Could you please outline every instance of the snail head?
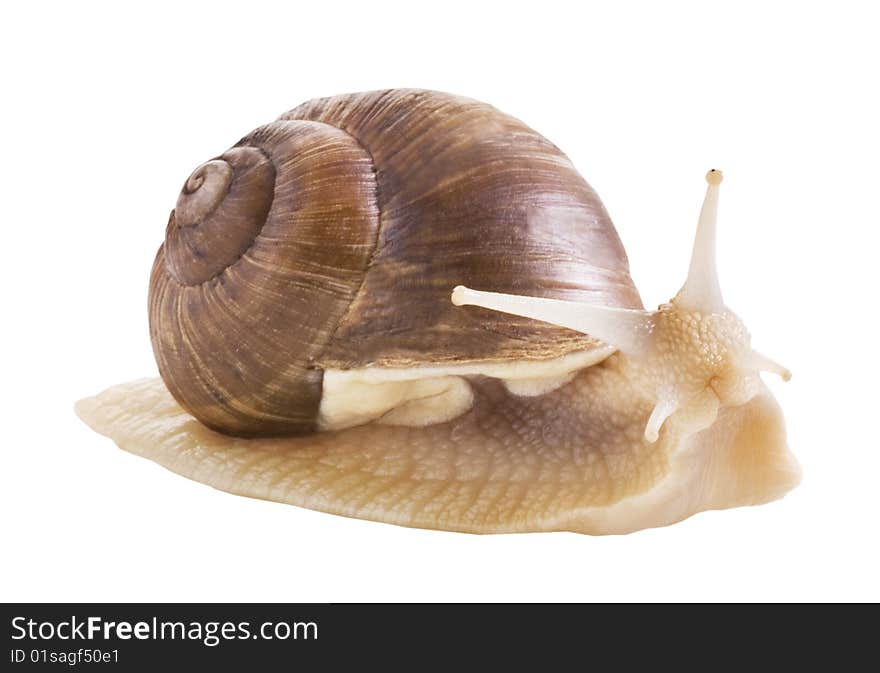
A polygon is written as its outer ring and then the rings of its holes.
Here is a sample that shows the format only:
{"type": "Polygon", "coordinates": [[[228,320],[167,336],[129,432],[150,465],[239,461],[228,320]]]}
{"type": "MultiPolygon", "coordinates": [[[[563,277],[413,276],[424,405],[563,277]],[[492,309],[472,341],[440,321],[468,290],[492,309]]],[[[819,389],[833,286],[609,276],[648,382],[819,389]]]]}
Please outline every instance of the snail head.
{"type": "Polygon", "coordinates": [[[621,354],[621,365],[651,398],[653,408],[645,427],[645,439],[650,442],[656,441],[664,422],[673,414],[695,409],[708,400],[722,406],[739,406],[754,397],[761,390],[760,371],[776,373],[787,381],[792,376],[788,370],[752,349],[750,334],[738,316],[724,304],[718,279],[715,251],[718,193],[722,178],[721,171],[711,170],[706,177],[708,185],[698,224],[687,280],[675,297],[655,311],[597,306],[579,302],[478,291],[460,285],[452,292],[452,301],[456,306],[471,305],[539,320],[582,332],[616,347],[621,354]]]}

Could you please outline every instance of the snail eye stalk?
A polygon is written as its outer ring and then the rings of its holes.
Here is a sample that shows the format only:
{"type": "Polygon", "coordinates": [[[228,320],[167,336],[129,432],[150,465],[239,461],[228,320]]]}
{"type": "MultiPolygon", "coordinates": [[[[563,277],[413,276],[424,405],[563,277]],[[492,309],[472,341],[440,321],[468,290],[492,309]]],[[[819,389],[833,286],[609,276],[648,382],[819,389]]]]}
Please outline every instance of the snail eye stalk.
{"type": "Polygon", "coordinates": [[[609,344],[630,355],[638,355],[643,352],[653,329],[653,312],[641,310],[596,306],[572,301],[533,297],[475,290],[459,285],[453,291],[451,299],[456,306],[475,306],[519,316],[539,320],[587,334],[609,344]]]}
{"type": "Polygon", "coordinates": [[[723,178],[722,173],[713,169],[706,174],[707,188],[697,227],[687,279],[675,299],[676,303],[685,310],[707,313],[722,313],[725,309],[717,273],[716,244],[718,199],[719,188],[723,178]]]}

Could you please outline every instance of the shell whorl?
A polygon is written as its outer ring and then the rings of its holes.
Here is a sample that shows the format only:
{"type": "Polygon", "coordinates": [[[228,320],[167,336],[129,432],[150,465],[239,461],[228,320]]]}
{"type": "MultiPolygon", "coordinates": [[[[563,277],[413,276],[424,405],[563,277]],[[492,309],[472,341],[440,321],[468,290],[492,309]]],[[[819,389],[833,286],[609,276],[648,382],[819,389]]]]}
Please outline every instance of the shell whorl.
{"type": "Polygon", "coordinates": [[[175,398],[194,416],[213,429],[240,436],[300,434],[313,431],[322,390],[322,371],[314,364],[360,287],[378,232],[375,177],[371,158],[349,135],[329,125],[306,121],[279,121],[257,129],[219,157],[199,166],[185,182],[167,227],[165,242],[155,260],[150,287],[150,322],[153,347],[162,377],[175,398]]]}
{"type": "Polygon", "coordinates": [[[276,173],[272,160],[257,147],[242,146],[231,149],[219,157],[200,165],[185,182],[169,221],[165,245],[169,272],[183,285],[196,285],[211,279],[237,260],[250,247],[264,225],[273,200],[276,173]]]}

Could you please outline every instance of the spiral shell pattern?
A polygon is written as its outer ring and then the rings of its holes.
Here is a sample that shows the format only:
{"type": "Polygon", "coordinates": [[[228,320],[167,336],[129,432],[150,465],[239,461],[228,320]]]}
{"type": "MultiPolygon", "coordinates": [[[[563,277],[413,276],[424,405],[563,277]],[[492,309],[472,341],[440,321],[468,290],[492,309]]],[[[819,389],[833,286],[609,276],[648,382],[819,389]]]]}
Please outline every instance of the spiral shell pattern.
{"type": "Polygon", "coordinates": [[[162,377],[177,400],[207,426],[240,436],[299,434],[312,431],[321,394],[322,371],[313,362],[346,311],[360,285],[378,230],[375,180],[371,158],[349,135],[328,125],[301,121],[279,121],[257,129],[221,156],[199,166],[186,181],[168,223],[165,240],[153,267],[149,305],[152,343],[162,377]]]}

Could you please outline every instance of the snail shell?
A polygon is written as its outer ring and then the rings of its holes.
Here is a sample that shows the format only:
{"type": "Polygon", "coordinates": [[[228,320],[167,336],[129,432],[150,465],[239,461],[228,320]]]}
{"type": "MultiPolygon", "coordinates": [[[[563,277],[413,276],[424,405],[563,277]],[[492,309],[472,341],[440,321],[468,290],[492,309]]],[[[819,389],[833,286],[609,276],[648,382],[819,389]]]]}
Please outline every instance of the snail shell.
{"type": "Polygon", "coordinates": [[[687,280],[674,298],[654,311],[645,311],[630,277],[624,249],[598,197],[555,146],[521,123],[482,103],[429,91],[393,90],[312,100],[248,135],[231,149],[197,168],[184,184],[153,267],[149,301],[151,338],[162,378],[121,384],[76,405],[83,420],[124,447],[186,476],[231,492],[352,516],[404,525],[473,532],[574,531],[593,534],[620,533],[676,522],[702,510],[761,503],[777,498],[799,483],[799,466],[786,447],[784,418],[758,372],[790,373],[752,348],[748,330],[723,301],[715,265],[715,232],[720,172],[710,170],[687,280]]]}
{"type": "Polygon", "coordinates": [[[549,359],[602,346],[593,338],[545,323],[483,311],[462,311],[448,302],[450,288],[460,283],[498,292],[521,293],[618,307],[641,308],[621,242],[600,200],[560,150],[529,127],[483,103],[430,91],[392,90],[319,99],[305,104],[247,135],[230,150],[197,168],[183,186],[152,271],[149,306],[152,343],[161,374],[178,403],[211,428],[233,435],[291,435],[315,432],[323,391],[323,371],[549,359]]]}

